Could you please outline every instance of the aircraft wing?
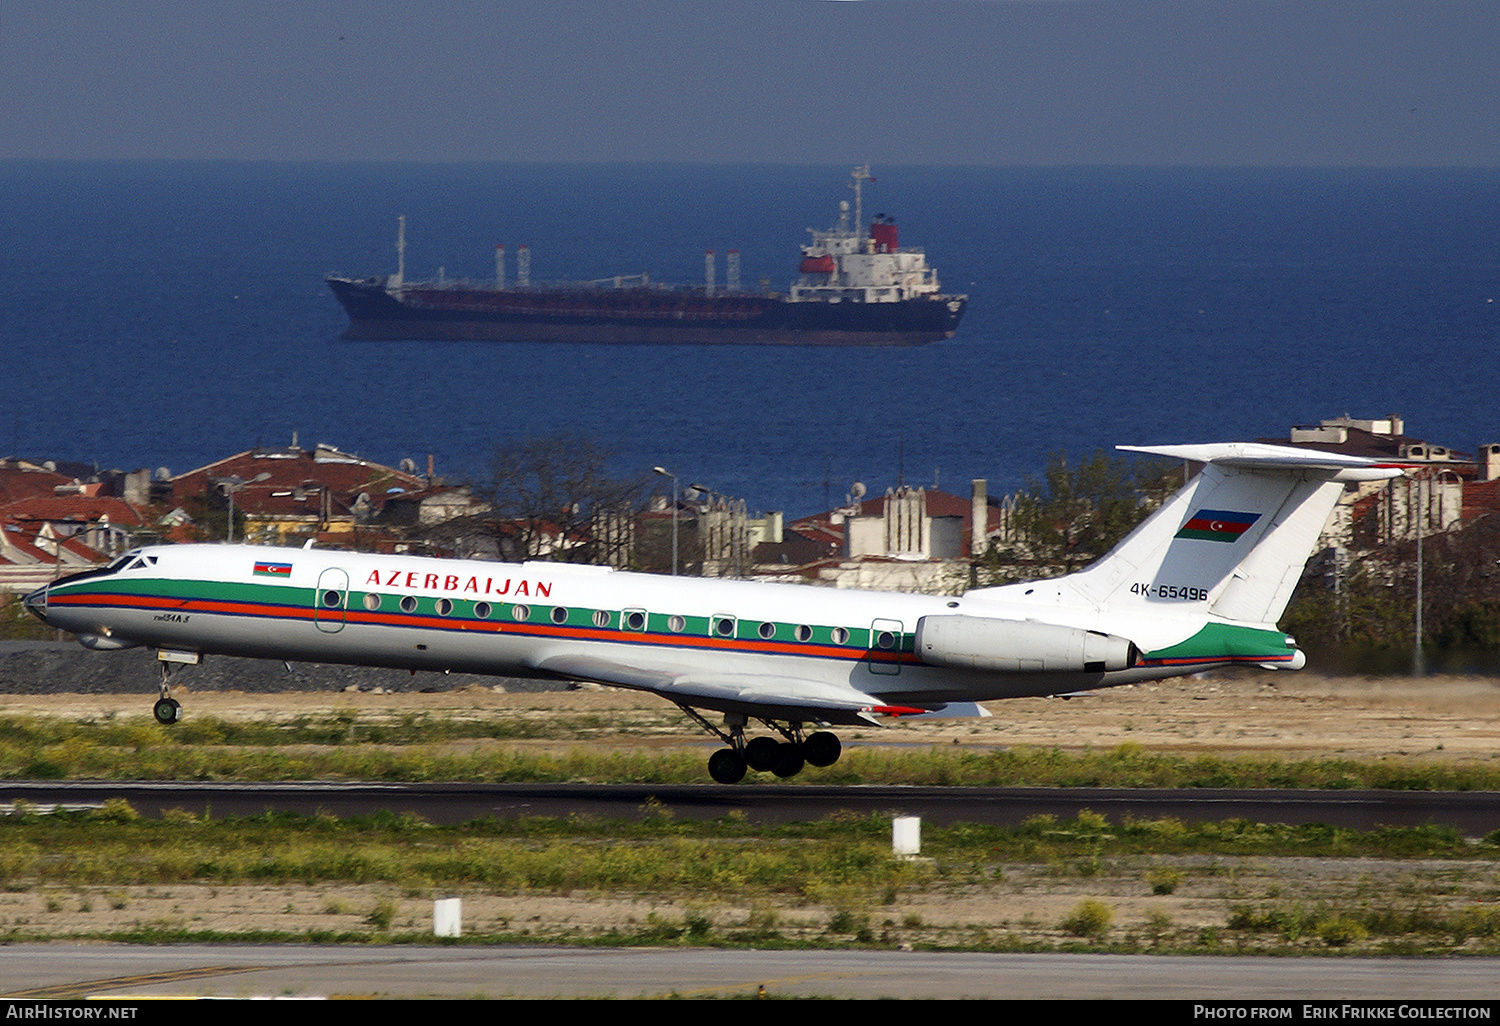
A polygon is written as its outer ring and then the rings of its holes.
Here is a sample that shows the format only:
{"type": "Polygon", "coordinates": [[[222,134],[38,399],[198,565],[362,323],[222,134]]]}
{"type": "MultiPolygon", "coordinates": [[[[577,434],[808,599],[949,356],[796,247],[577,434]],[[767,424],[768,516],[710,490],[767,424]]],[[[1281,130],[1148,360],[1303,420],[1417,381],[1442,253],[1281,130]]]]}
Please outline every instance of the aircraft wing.
{"type": "Polygon", "coordinates": [[[534,668],[559,677],[653,692],[679,704],[741,713],[759,718],[784,719],[857,725],[877,722],[881,716],[915,716],[933,711],[926,708],[891,704],[849,686],[813,680],[754,674],[706,674],[700,671],[675,672],[643,668],[589,655],[561,654],[540,659],[534,668]]]}

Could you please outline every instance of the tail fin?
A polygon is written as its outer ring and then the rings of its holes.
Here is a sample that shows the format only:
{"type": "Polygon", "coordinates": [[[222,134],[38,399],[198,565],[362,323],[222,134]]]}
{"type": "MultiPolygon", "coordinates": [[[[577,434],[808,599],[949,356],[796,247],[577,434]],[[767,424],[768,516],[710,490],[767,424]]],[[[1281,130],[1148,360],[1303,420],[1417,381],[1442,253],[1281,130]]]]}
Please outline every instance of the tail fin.
{"type": "Polygon", "coordinates": [[[1076,594],[1102,609],[1128,594],[1134,602],[1206,602],[1212,616],[1249,624],[1274,624],[1284,610],[1321,531],[1347,482],[1385,479],[1401,475],[1399,465],[1290,447],[1247,443],[1119,448],[1205,464],[1204,469],[1098,563],[1064,580],[1076,594]]]}

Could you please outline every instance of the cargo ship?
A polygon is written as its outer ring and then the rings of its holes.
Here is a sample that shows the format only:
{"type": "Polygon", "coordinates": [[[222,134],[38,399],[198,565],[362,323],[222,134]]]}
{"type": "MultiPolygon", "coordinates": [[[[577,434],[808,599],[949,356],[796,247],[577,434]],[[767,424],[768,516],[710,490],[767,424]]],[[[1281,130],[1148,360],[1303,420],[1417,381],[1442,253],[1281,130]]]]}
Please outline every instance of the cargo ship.
{"type": "Polygon", "coordinates": [[[841,202],[838,226],[824,231],[809,229],[812,241],[802,246],[799,275],[786,293],[740,288],[737,251],[728,253],[725,285],[718,286],[714,253],[706,254],[704,284],[681,286],[655,284],[644,274],[585,282],[531,284],[529,249],[519,248],[516,281],[507,282],[504,248],[497,246],[494,282],[405,281],[405,217],[398,222],[396,274],[369,278],[329,277],[326,281],[350,318],[344,338],[360,340],[480,340],[537,342],[669,344],[920,345],[952,337],[966,308],[967,295],[944,293],[922,250],[901,248],[896,223],[878,214],[864,231],[861,185],[871,179],[866,165],[853,170],[853,228],[849,201],[841,202]]]}

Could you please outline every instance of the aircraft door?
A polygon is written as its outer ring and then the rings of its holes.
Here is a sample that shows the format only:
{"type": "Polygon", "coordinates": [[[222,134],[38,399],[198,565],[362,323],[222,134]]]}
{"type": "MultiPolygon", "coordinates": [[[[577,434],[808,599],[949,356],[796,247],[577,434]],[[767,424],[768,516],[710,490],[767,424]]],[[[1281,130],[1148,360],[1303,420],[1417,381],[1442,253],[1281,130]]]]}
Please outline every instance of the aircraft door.
{"type": "Polygon", "coordinates": [[[903,640],[903,625],[901,621],[882,619],[872,621],[867,656],[867,663],[871,674],[896,675],[900,673],[900,657],[903,640]]]}
{"type": "Polygon", "coordinates": [[[337,633],[344,628],[348,603],[349,577],[344,570],[329,567],[320,574],[313,598],[314,606],[314,621],[319,630],[328,633],[337,633]]]}

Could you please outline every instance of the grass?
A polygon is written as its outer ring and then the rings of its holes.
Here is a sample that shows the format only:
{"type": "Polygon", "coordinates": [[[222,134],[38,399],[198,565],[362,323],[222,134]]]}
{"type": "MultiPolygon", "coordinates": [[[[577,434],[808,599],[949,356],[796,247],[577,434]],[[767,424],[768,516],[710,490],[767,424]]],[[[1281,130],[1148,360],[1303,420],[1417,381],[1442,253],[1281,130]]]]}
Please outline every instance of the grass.
{"type": "MultiPolygon", "coordinates": [[[[844,815],[812,823],[774,826],[732,816],[714,821],[679,820],[666,814],[621,821],[529,817],[484,819],[454,826],[434,825],[414,815],[388,813],[347,819],[268,812],[251,818],[197,816],[180,811],[157,820],[142,818],[120,798],[97,810],[44,812],[25,804],[0,820],[0,887],[46,882],[106,885],[199,881],[230,885],[253,883],[387,882],[406,887],[478,885],[500,889],[630,889],[638,892],[715,894],[727,886],[750,892],[858,887],[860,895],[894,895],[937,874],[967,880],[984,877],[999,863],[1066,864],[1074,877],[1097,876],[1096,861],[1125,857],[1202,855],[1271,856],[1293,851],[1303,858],[1478,859],[1500,862],[1500,831],[1476,843],[1455,829],[1432,826],[1361,831],[1316,825],[1263,824],[1242,820],[1200,823],[1127,819],[1092,832],[1104,818],[1086,810],[1074,821],[1035,816],[1019,826],[924,825],[922,860],[906,860],[892,855],[890,817],[844,815]]],[[[1184,870],[1172,869],[1175,890],[1183,882],[1184,870]]]]}
{"type": "Polygon", "coordinates": [[[418,922],[433,895],[507,895],[518,908],[539,907],[539,897],[635,896],[654,910],[588,928],[562,918],[545,924],[505,917],[465,928],[465,941],[557,943],[959,948],[972,950],[1225,951],[1350,953],[1500,953],[1500,894],[1492,882],[1500,863],[1500,834],[1475,843],[1440,827],[1363,831],[1247,823],[1189,824],[1168,820],[1111,822],[1091,812],[1065,822],[1039,816],[1018,827],[926,827],[922,860],[897,859],[890,850],[890,818],[842,816],[811,823],[763,827],[735,817],[704,823],[657,815],[626,821],[537,818],[487,819],[450,827],[390,814],[348,819],[280,814],[218,819],[180,813],[150,821],[116,800],[96,811],[44,813],[24,807],[0,820],[0,942],[89,936],[136,942],[255,940],[434,943],[418,922]],[[1298,886],[1296,901],[1281,896],[1282,867],[1254,863],[1290,851],[1305,861],[1332,858],[1395,860],[1403,873],[1400,887],[1337,878],[1298,886]],[[238,889],[261,895],[286,928],[202,926],[177,906],[183,887],[210,888],[219,907],[238,889]],[[1008,895],[1041,889],[1078,895],[1062,918],[1007,920],[987,911],[1008,895]],[[1182,906],[1151,905],[1126,916],[1120,903],[1152,893],[1146,878],[1171,859],[1174,890],[1191,892],[1182,906]],[[923,901],[955,894],[975,895],[983,918],[966,924],[933,920],[923,901]],[[92,925],[59,932],[48,924],[75,909],[92,925]],[[1208,924],[1178,921],[1207,902],[1222,910],[1208,924]],[[29,913],[7,912],[30,899],[29,913]]]}
{"type": "MultiPolygon", "coordinates": [[[[361,719],[349,712],[277,722],[196,717],[168,729],[144,718],[71,721],[40,717],[0,717],[0,779],[279,780],[316,779],[398,781],[702,783],[703,752],[602,750],[587,745],[589,733],[615,725],[560,718],[531,721],[518,717],[472,720],[423,714],[361,719]],[[576,739],[579,745],[550,754],[476,742],[541,738],[576,739]]],[[[1128,742],[1109,750],[1075,752],[1020,746],[1000,749],[851,747],[833,768],[807,770],[795,780],[808,783],[967,786],[1362,789],[1467,791],[1500,789],[1500,766],[1476,763],[1414,764],[1397,760],[1364,761],[1340,758],[1288,760],[1256,756],[1180,755],[1150,752],[1128,742]]]]}

